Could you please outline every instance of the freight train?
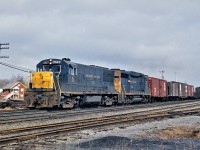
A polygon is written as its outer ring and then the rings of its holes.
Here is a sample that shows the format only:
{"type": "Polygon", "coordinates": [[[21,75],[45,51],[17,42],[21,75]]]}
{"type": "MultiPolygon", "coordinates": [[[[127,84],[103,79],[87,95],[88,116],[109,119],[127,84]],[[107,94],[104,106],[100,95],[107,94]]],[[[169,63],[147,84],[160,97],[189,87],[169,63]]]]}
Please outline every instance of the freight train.
{"type": "Polygon", "coordinates": [[[87,65],[71,62],[71,60],[67,58],[61,59],[47,59],[42,61],[37,64],[36,72],[33,72],[29,86],[25,94],[25,100],[27,108],[55,108],[53,107],[65,108],[89,105],[98,105],[109,106],[119,104],[129,104],[137,102],[145,102],[162,101],[174,99],[181,99],[192,98],[194,91],[194,87],[183,83],[175,82],[168,82],[165,80],[149,77],[145,74],[132,71],[128,71],[117,69],[111,69],[93,65],[87,65]]]}

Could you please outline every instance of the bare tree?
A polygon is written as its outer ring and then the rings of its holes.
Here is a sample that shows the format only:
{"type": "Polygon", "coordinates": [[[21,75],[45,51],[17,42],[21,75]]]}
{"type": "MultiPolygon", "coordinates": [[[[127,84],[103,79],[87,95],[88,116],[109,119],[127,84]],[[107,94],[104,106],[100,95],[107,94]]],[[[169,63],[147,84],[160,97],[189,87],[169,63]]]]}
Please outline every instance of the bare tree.
{"type": "Polygon", "coordinates": [[[8,84],[14,82],[21,82],[23,84],[27,83],[26,82],[26,80],[24,76],[19,74],[17,76],[13,75],[12,76],[10,79],[0,79],[0,88],[2,88],[6,86],[8,84]]]}
{"type": "Polygon", "coordinates": [[[7,79],[0,79],[0,88],[6,87],[5,86],[9,83],[11,82],[7,79]]]}
{"type": "Polygon", "coordinates": [[[25,84],[26,81],[24,76],[19,74],[17,76],[13,75],[12,76],[10,80],[10,82],[20,82],[24,84],[25,84]]]}

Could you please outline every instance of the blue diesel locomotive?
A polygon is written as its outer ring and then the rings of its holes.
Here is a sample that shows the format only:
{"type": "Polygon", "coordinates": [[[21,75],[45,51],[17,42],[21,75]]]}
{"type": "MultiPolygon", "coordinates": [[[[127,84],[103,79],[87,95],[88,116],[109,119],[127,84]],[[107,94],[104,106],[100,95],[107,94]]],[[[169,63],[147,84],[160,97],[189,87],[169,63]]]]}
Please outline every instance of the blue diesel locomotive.
{"type": "Polygon", "coordinates": [[[66,58],[62,59],[48,59],[44,60],[37,64],[36,72],[33,71],[31,81],[25,95],[26,106],[30,108],[50,108],[57,107],[66,108],[87,105],[106,105],[123,104],[127,104],[136,102],[149,101],[150,99],[150,94],[148,86],[148,76],[144,75],[144,74],[131,71],[127,71],[118,69],[110,69],[102,67],[91,65],[87,65],[75,63],[69,59],[66,58]]]}

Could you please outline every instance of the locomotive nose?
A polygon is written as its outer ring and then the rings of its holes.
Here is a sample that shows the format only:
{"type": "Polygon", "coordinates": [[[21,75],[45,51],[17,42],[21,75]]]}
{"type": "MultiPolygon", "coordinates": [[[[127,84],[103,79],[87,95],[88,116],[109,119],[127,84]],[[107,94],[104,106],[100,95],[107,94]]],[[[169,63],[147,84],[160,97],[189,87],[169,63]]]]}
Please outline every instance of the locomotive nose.
{"type": "Polygon", "coordinates": [[[32,88],[35,89],[53,89],[54,80],[53,79],[53,72],[49,71],[50,72],[36,72],[32,73],[32,88]]]}

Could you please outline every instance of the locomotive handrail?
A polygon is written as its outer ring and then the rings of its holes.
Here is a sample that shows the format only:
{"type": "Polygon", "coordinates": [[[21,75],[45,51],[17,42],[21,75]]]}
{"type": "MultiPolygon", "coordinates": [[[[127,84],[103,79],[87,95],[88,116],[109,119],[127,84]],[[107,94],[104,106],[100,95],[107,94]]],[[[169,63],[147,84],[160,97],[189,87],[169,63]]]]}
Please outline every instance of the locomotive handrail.
{"type": "Polygon", "coordinates": [[[56,77],[58,86],[59,94],[61,97],[61,90],[59,81],[59,77],[61,72],[60,70],[58,74],[56,77]]]}

